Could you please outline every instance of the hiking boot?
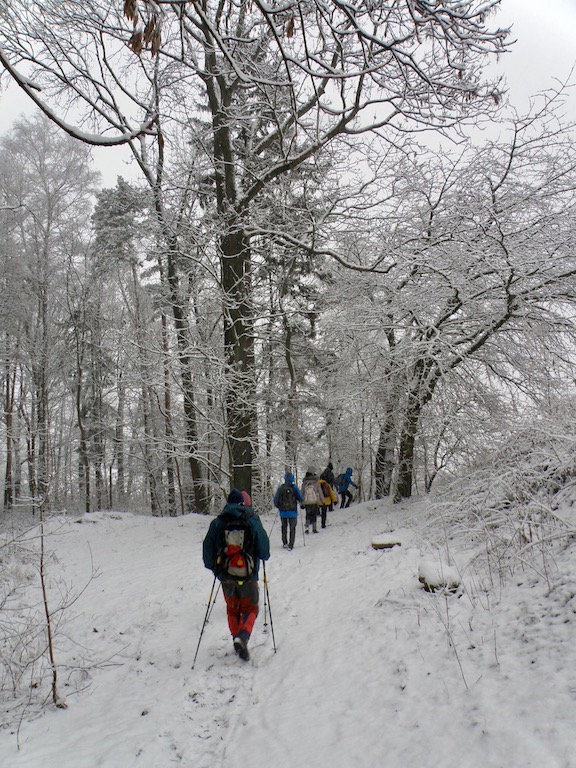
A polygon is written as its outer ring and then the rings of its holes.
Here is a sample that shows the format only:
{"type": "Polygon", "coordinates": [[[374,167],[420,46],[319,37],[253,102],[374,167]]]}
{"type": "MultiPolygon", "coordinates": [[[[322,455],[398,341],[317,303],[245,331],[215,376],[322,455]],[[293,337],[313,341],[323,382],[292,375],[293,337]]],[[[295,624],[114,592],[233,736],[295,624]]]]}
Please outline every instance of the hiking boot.
{"type": "Polygon", "coordinates": [[[245,661],[249,660],[250,657],[246,642],[240,637],[235,637],[233,642],[235,651],[240,658],[245,661]]]}
{"type": "Polygon", "coordinates": [[[293,550],[293,546],[292,545],[288,545],[288,547],[287,547],[289,551],[292,551],[293,550]]]}
{"type": "Polygon", "coordinates": [[[313,528],[313,533],[318,533],[318,531],[316,527],[313,528]]]}
{"type": "Polygon", "coordinates": [[[283,548],[288,548],[288,544],[287,543],[283,543],[283,548]]]}
{"type": "Polygon", "coordinates": [[[309,533],[309,529],[307,526],[305,529],[305,533],[307,534],[309,533]]]}

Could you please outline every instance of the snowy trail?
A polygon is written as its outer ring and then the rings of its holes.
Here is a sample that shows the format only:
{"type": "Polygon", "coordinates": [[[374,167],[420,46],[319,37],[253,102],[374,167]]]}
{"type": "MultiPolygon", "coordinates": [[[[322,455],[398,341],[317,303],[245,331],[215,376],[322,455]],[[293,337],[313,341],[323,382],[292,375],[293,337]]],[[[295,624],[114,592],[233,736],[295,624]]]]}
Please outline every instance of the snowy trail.
{"type": "MultiPolygon", "coordinates": [[[[313,754],[321,756],[323,766],[369,765],[379,752],[390,722],[390,702],[396,700],[406,686],[407,670],[403,659],[406,652],[406,637],[393,637],[395,616],[383,599],[387,593],[401,594],[413,581],[412,569],[406,567],[414,553],[401,547],[382,554],[371,550],[362,519],[353,509],[345,512],[335,511],[326,529],[306,537],[306,547],[300,545],[292,552],[281,550],[277,541],[273,541],[273,558],[269,567],[270,590],[279,651],[270,663],[274,668],[258,666],[254,686],[263,690],[260,706],[254,705],[246,719],[246,726],[234,734],[234,750],[254,750],[254,768],[274,765],[280,768],[303,764],[313,754]],[[370,646],[364,639],[370,635],[370,646]]],[[[417,618],[418,606],[409,603],[403,608],[417,618]]]]}

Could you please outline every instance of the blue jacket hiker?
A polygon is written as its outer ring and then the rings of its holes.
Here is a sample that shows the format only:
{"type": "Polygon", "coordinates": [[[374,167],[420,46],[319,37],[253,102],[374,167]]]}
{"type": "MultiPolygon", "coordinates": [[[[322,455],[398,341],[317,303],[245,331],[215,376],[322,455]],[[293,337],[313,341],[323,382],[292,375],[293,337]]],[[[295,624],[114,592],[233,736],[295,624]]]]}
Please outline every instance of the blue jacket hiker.
{"type": "Polygon", "coordinates": [[[303,504],[303,499],[302,495],[295,482],[294,474],[286,472],[283,482],[278,488],[274,496],[273,502],[274,506],[278,509],[281,520],[281,531],[283,547],[292,550],[294,546],[296,532],[298,511],[297,510],[298,503],[303,504]]]}
{"type": "Polygon", "coordinates": [[[232,489],[221,514],[212,520],[203,543],[203,559],[205,567],[211,570],[222,583],[222,589],[226,603],[228,623],[236,653],[244,660],[250,659],[247,646],[259,609],[259,595],[258,578],[260,561],[269,559],[270,553],[269,539],[258,516],[253,510],[247,493],[232,489]]]}
{"type": "Polygon", "coordinates": [[[352,500],[353,496],[349,489],[350,484],[353,488],[358,489],[358,487],[351,479],[353,469],[348,467],[343,475],[339,477],[338,490],[341,496],[341,502],[340,509],[349,507],[352,500]]]}

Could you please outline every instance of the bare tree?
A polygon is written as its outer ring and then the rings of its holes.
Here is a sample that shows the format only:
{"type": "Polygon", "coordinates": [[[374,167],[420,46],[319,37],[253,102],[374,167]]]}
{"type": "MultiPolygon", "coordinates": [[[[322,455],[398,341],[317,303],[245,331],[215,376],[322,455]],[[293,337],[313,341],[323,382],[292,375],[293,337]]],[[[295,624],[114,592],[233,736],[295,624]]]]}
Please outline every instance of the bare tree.
{"type": "MultiPolygon", "coordinates": [[[[17,204],[6,220],[11,232],[12,246],[21,263],[17,286],[21,300],[26,306],[18,332],[18,342],[22,364],[19,391],[19,412],[26,425],[29,492],[36,505],[48,505],[54,462],[54,447],[51,443],[51,409],[56,390],[53,384],[62,375],[63,341],[61,305],[55,298],[64,284],[59,279],[69,256],[78,252],[82,242],[80,233],[88,221],[89,201],[95,176],[89,169],[87,148],[60,133],[49,121],[40,117],[16,123],[12,136],[3,138],[0,147],[4,172],[1,183],[4,195],[17,204]]],[[[14,396],[16,383],[13,371],[9,378],[14,396]]]]}
{"type": "Polygon", "coordinates": [[[461,391],[472,391],[481,381],[498,380],[498,386],[526,387],[534,397],[543,387],[542,364],[530,379],[525,376],[531,367],[523,350],[530,350],[531,361],[546,344],[564,364],[567,376],[576,282],[576,263],[574,259],[576,166],[572,130],[556,119],[553,105],[547,103],[541,114],[512,121],[507,139],[464,148],[458,156],[436,156],[423,148],[418,152],[406,146],[398,157],[389,194],[364,217],[364,236],[355,249],[351,243],[347,266],[371,274],[369,286],[362,275],[355,280],[364,289],[355,291],[354,320],[364,344],[373,343],[376,377],[372,386],[381,410],[376,466],[378,489],[386,491],[392,456],[395,470],[395,496],[399,499],[412,495],[416,449],[424,413],[445,381],[453,381],[456,370],[466,382],[461,391]]]}
{"type": "MultiPolygon", "coordinates": [[[[227,385],[225,400],[232,483],[251,490],[257,423],[254,381],[255,356],[252,305],[253,238],[259,230],[256,211],[262,192],[318,154],[338,136],[353,138],[368,131],[448,128],[500,99],[496,85],[482,83],[480,65],[487,54],[502,51],[507,32],[488,28],[486,20],[498,1],[446,0],[442,3],[390,0],[352,5],[292,2],[275,7],[258,3],[170,3],[132,0],[99,2],[14,2],[2,12],[1,64],[32,97],[35,86],[56,103],[73,104],[88,121],[92,134],[74,130],[43,103],[48,114],[83,141],[126,139],[154,192],[157,214],[164,234],[168,271],[177,293],[178,261],[184,254],[178,241],[178,212],[171,206],[166,174],[171,157],[179,156],[182,140],[192,148],[184,164],[199,191],[199,180],[207,180],[214,203],[214,243],[219,255],[223,296],[223,330],[227,385]],[[147,138],[141,127],[154,125],[155,136],[147,138]]],[[[174,317],[185,333],[184,318],[174,317]]]]}

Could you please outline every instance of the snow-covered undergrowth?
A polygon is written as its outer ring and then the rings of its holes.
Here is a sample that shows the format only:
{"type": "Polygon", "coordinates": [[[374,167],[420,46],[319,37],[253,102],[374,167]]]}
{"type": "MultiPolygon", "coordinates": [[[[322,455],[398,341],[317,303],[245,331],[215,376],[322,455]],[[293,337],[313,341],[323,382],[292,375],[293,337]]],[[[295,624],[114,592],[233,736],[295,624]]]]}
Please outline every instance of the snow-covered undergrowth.
{"type": "MultiPolygon", "coordinates": [[[[426,499],[408,503],[368,502],[331,513],[328,527],[315,535],[299,535],[293,553],[281,548],[279,525],[271,512],[261,516],[271,534],[272,556],[267,565],[270,604],[263,608],[250,643],[252,658],[247,664],[235,656],[227,629],[222,598],[219,594],[201,643],[195,668],[191,668],[213,580],[201,563],[201,545],[209,520],[195,515],[174,519],[107,513],[53,519],[49,524],[47,570],[50,598],[56,621],[55,645],[59,688],[69,707],[57,710],[50,702],[50,671],[45,661],[32,664],[15,686],[2,687],[1,768],[171,768],[221,768],[241,762],[256,768],[310,766],[322,768],[576,768],[574,721],[576,710],[576,546],[566,537],[556,540],[546,573],[524,564],[507,579],[492,579],[490,560],[478,558],[479,541],[457,522],[441,530],[437,509],[426,499]],[[462,576],[462,596],[425,592],[417,578],[422,562],[447,562],[462,576]],[[373,550],[372,539],[391,536],[402,544],[386,550],[373,550]]],[[[39,605],[38,584],[27,579],[17,592],[23,606],[39,605]]],[[[565,498],[560,512],[574,526],[574,508],[565,498]]],[[[26,551],[35,548],[30,535],[26,551]]]]}
{"type": "Polygon", "coordinates": [[[25,524],[23,520],[16,524],[12,521],[5,521],[0,534],[0,693],[4,699],[12,696],[18,707],[22,695],[29,700],[34,699],[34,692],[38,685],[38,674],[42,675],[41,669],[44,664],[44,653],[46,646],[45,614],[42,609],[38,568],[39,562],[37,542],[39,527],[35,524],[25,524]]]}
{"type": "Polygon", "coordinates": [[[575,540],[576,528],[573,507],[576,502],[576,440],[572,437],[573,431],[542,423],[535,427],[518,431],[501,450],[494,453],[476,469],[470,469],[466,476],[447,486],[431,505],[427,534],[438,541],[443,538],[448,560],[453,542],[476,543],[476,557],[480,560],[479,577],[489,576],[491,586],[505,582],[518,571],[535,570],[545,579],[554,572],[556,555],[575,540]]]}

